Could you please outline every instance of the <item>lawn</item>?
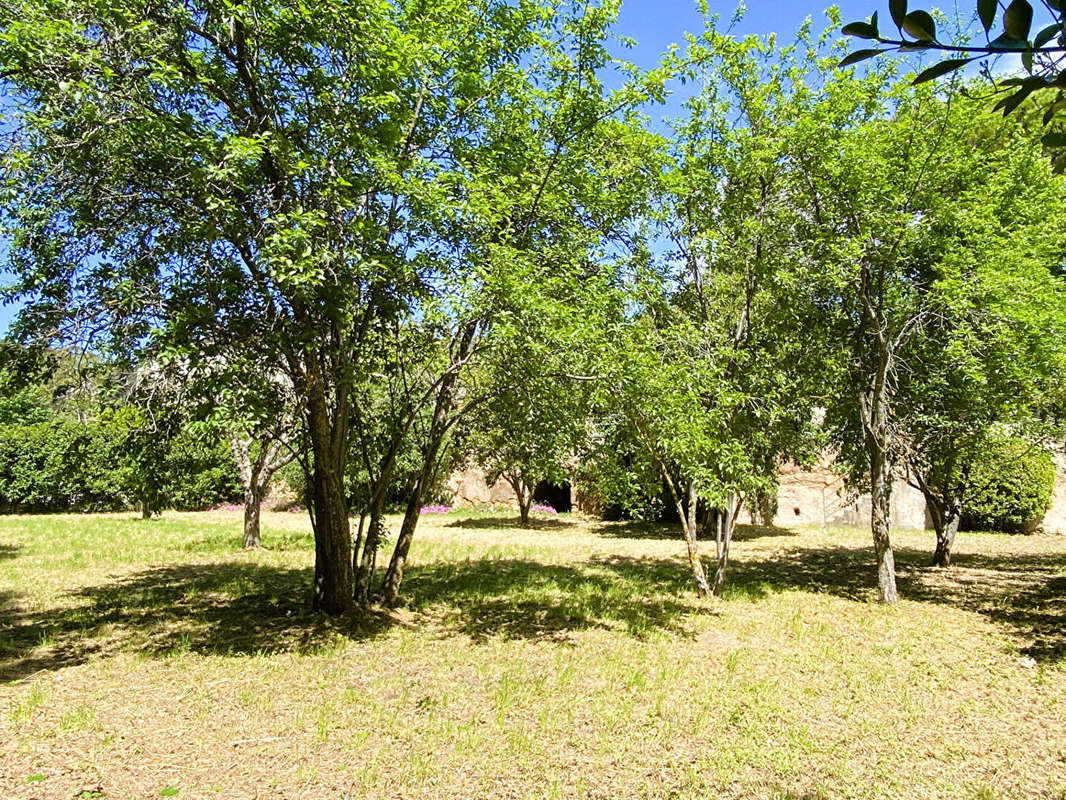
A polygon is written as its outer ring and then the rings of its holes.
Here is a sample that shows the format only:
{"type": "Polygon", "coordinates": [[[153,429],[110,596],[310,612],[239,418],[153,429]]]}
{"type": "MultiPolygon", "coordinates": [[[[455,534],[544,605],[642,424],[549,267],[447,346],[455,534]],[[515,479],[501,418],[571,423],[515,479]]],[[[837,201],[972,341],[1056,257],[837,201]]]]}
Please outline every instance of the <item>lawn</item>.
{"type": "Polygon", "coordinates": [[[1066,798],[1066,537],[961,534],[951,571],[926,568],[933,541],[929,533],[896,532],[902,602],[890,609],[872,603],[873,568],[868,536],[861,530],[741,528],[725,601],[697,604],[671,529],[553,517],[524,532],[503,516],[426,515],[416,539],[403,609],[340,622],[313,616],[306,607],[313,553],[308,521],[300,514],[264,514],[264,551],[239,552],[240,515],[208,511],[141,523],[130,514],[0,518],[0,798],[12,798],[741,798],[1066,798]]]}

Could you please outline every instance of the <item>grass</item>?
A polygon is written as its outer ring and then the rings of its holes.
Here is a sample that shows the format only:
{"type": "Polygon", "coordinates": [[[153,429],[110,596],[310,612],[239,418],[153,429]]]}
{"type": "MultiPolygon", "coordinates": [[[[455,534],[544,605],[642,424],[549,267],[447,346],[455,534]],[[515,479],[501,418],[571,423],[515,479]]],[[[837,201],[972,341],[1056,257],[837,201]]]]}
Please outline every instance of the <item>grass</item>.
{"type": "Polygon", "coordinates": [[[264,551],[239,552],[239,514],[211,511],[142,522],[129,515],[0,517],[0,798],[481,798],[1066,798],[1066,537],[960,534],[952,570],[928,569],[932,534],[896,532],[902,602],[889,609],[872,603],[872,558],[865,531],[741,528],[725,602],[696,603],[673,531],[655,526],[590,522],[560,514],[524,531],[499,513],[426,515],[416,539],[401,610],[333,621],[306,611],[313,548],[306,517],[289,514],[264,514],[264,551]]]}

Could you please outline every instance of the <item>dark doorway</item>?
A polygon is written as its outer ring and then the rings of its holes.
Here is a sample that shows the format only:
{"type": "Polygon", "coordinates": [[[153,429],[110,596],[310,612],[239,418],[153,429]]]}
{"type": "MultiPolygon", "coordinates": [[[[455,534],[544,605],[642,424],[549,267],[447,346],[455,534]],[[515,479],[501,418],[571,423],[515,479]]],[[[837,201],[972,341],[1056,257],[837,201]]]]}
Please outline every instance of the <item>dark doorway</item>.
{"type": "Polygon", "coordinates": [[[566,482],[559,484],[554,484],[546,482],[540,482],[535,487],[533,493],[533,504],[548,504],[558,512],[564,513],[572,510],[570,482],[566,482]]]}

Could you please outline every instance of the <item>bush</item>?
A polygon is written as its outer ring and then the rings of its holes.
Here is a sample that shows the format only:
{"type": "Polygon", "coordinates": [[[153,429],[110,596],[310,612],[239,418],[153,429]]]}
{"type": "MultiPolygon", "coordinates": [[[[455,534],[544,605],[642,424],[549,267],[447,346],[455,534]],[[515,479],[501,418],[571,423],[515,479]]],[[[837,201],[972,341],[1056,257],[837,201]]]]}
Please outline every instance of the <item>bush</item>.
{"type": "MultiPolygon", "coordinates": [[[[139,501],[131,489],[130,473],[138,468],[132,458],[127,432],[101,423],[54,420],[49,422],[0,426],[0,513],[121,510],[135,506],[139,501]]],[[[167,445],[161,462],[153,464],[163,505],[178,508],[200,508],[241,498],[238,475],[228,450],[223,444],[204,444],[181,432],[167,445]]]]}
{"type": "Polygon", "coordinates": [[[0,428],[0,509],[17,512],[24,511],[107,510],[125,507],[126,502],[119,477],[113,470],[114,447],[101,427],[72,422],[47,422],[23,425],[11,425],[0,428]]]}
{"type": "Polygon", "coordinates": [[[231,501],[235,502],[244,498],[238,472],[229,447],[224,441],[204,442],[194,438],[185,432],[181,432],[171,441],[166,460],[166,472],[163,493],[165,505],[182,510],[196,510],[231,501]]]}
{"type": "Polygon", "coordinates": [[[971,468],[967,500],[964,506],[961,522],[964,529],[1012,532],[1029,532],[1037,528],[1050,505],[1056,474],[1055,466],[1050,453],[1023,440],[1005,439],[991,445],[975,455],[971,468]]]}

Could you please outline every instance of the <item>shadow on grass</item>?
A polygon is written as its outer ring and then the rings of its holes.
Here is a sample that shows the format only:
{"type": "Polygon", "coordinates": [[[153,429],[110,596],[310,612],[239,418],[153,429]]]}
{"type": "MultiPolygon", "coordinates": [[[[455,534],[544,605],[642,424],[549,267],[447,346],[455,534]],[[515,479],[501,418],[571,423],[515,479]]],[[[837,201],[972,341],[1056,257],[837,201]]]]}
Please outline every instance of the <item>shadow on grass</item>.
{"type": "MultiPolygon", "coordinates": [[[[400,615],[379,611],[331,619],[310,611],[306,602],[313,573],[308,569],[284,569],[236,563],[160,567],[135,573],[105,584],[78,589],[67,596],[68,607],[40,612],[23,610],[14,595],[0,596],[0,681],[7,681],[128,650],[159,658],[187,653],[213,655],[249,655],[277,652],[321,652],[336,646],[338,639],[374,638],[400,622],[400,615]]],[[[638,637],[653,629],[683,632],[682,617],[692,609],[681,562],[667,559],[617,558],[564,566],[546,565],[535,560],[501,559],[435,563],[409,570],[404,586],[408,609],[482,642],[490,637],[566,639],[568,632],[592,628],[621,628],[638,637]]]]}
{"type": "MultiPolygon", "coordinates": [[[[307,601],[312,571],[241,563],[168,566],[144,570],[101,585],[81,588],[60,599],[67,607],[36,612],[20,607],[16,594],[0,594],[0,680],[11,680],[124,650],[159,657],[184,653],[245,655],[274,652],[327,652],[345,639],[364,639],[381,635],[394,625],[436,623],[445,634],[459,632],[478,642],[494,637],[567,641],[572,632],[590,629],[622,630],[638,639],[655,630],[684,635],[695,607],[688,568],[680,558],[611,555],[559,565],[528,559],[490,558],[412,566],[403,587],[407,608],[416,618],[408,624],[406,615],[380,612],[332,620],[308,611],[307,601]]],[[[1008,628],[1023,640],[1022,652],[1045,662],[1066,659],[1066,553],[994,556],[960,553],[952,570],[928,569],[929,552],[898,548],[896,555],[901,596],[908,600],[946,605],[980,613],[1008,628]]],[[[861,602],[871,599],[875,576],[871,548],[793,546],[784,538],[782,548],[766,556],[738,548],[727,581],[727,598],[754,598],[792,589],[829,594],[861,602]]]]}
{"type": "MultiPolygon", "coordinates": [[[[994,622],[1004,625],[1024,642],[1019,651],[1040,661],[1055,662],[1066,660],[1066,575],[1066,553],[1019,555],[957,554],[950,569],[929,568],[930,552],[920,549],[894,548],[898,589],[903,600],[940,604],[982,614],[994,622]]],[[[740,557],[732,563],[726,590],[753,596],[789,589],[826,593],[861,602],[873,600],[876,574],[872,548],[788,548],[767,559],[740,557]]]]}
{"type": "Polygon", "coordinates": [[[593,628],[622,629],[639,639],[654,629],[684,634],[683,617],[693,611],[687,574],[680,559],[613,557],[593,559],[573,565],[549,565],[527,559],[491,559],[426,565],[410,569],[404,582],[407,609],[440,618],[447,629],[458,630],[478,642],[495,635],[512,639],[546,638],[564,641],[570,632],[593,628]]]}
{"type": "MultiPolygon", "coordinates": [[[[596,522],[591,525],[594,534],[609,538],[670,540],[678,540],[681,536],[679,523],[669,523],[638,521],[620,521],[618,522],[596,522]]],[[[733,537],[734,542],[750,541],[767,537],[793,537],[800,534],[790,529],[755,525],[737,525],[733,537]]],[[[702,537],[703,546],[713,548],[714,544],[713,538],[702,537]]]]}
{"type": "Polygon", "coordinates": [[[156,657],[183,653],[248,655],[275,652],[313,652],[335,645],[338,636],[361,639],[377,635],[394,622],[387,614],[379,613],[331,619],[310,611],[307,600],[312,574],[309,569],[280,569],[240,563],[159,567],[138,572],[106,584],[79,589],[68,595],[70,606],[43,612],[24,611],[14,597],[0,598],[0,680],[12,680],[35,672],[83,663],[93,657],[128,649],[156,657]]]}
{"type": "Polygon", "coordinates": [[[528,526],[522,528],[517,513],[513,516],[495,516],[460,518],[447,523],[446,527],[474,530],[492,529],[490,530],[513,529],[526,531],[535,530],[562,530],[576,526],[576,522],[569,520],[561,520],[554,518],[544,518],[532,517],[528,526]]]}
{"type": "Polygon", "coordinates": [[[0,542],[0,560],[16,558],[18,556],[18,552],[22,549],[20,545],[4,544],[0,542]]]}

